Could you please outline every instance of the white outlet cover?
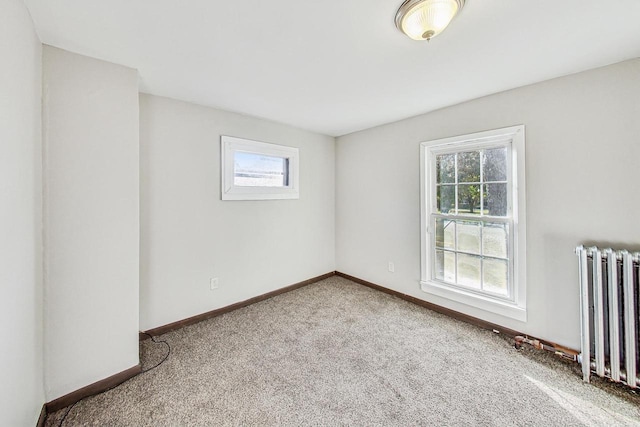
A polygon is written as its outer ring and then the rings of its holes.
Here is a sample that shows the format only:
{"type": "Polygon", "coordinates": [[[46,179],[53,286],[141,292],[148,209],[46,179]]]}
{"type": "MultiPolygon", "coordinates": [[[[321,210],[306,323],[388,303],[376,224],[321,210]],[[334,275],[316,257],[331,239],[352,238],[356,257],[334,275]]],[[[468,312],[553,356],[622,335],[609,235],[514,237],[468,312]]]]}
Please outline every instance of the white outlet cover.
{"type": "Polygon", "coordinates": [[[218,289],[219,283],[219,282],[218,278],[211,278],[210,281],[210,286],[211,290],[218,289]]]}

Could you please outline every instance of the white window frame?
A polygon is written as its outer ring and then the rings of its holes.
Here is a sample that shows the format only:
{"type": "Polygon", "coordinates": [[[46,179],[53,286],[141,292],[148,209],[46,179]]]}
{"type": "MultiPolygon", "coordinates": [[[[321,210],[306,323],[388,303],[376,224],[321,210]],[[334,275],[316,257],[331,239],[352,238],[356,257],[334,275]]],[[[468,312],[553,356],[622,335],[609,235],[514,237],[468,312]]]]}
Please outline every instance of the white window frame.
{"type": "MultiPolygon", "coordinates": [[[[428,293],[503,316],[525,322],[527,318],[526,301],[526,205],[525,182],[525,126],[516,126],[424,142],[420,145],[421,190],[421,289],[428,293]],[[509,300],[451,285],[433,279],[435,236],[435,231],[431,225],[431,219],[436,207],[436,175],[435,158],[436,154],[460,152],[498,146],[506,143],[509,147],[508,151],[511,161],[507,166],[510,179],[508,190],[508,210],[513,226],[510,232],[509,250],[510,266],[509,280],[512,281],[512,298],[509,300]]],[[[463,216],[459,219],[483,220],[482,217],[463,216]]]]}
{"type": "Polygon", "coordinates": [[[299,148],[279,145],[224,135],[221,138],[221,200],[263,200],[286,199],[299,199],[299,148]],[[236,152],[245,152],[265,155],[266,156],[288,158],[288,185],[283,187],[239,186],[234,185],[234,158],[236,152]]]}

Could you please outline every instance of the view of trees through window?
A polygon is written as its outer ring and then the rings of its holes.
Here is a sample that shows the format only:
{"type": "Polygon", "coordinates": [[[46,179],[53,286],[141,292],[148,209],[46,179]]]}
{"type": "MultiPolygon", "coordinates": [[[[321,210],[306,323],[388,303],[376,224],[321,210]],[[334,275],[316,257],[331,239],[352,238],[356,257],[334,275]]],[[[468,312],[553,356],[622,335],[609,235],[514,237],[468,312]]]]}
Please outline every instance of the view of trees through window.
{"type": "Polygon", "coordinates": [[[506,146],[492,149],[437,155],[436,158],[437,211],[444,213],[499,216],[507,216],[507,151],[506,146]]]}

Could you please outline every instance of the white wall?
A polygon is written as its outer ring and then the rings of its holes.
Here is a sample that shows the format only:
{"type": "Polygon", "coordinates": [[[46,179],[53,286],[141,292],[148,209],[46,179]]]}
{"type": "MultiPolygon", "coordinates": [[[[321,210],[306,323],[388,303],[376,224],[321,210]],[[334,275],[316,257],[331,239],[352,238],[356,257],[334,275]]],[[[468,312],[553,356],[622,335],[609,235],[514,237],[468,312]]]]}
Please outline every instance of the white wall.
{"type": "Polygon", "coordinates": [[[45,260],[45,386],[47,399],[51,400],[138,364],[139,192],[139,152],[137,72],[131,69],[45,46],[43,57],[43,83],[45,260]]]}
{"type": "Polygon", "coordinates": [[[304,131],[272,122],[150,95],[140,95],[141,163],[141,329],[146,330],[218,308],[335,270],[334,241],[334,178],[335,142],[334,138],[304,131]],[[220,201],[220,135],[227,135],[298,147],[300,151],[300,200],[247,201],[220,201]],[[221,282],[218,290],[210,290],[209,279],[217,276],[221,282]]]}
{"type": "Polygon", "coordinates": [[[42,237],[41,140],[41,44],[34,30],[34,26],[22,0],[7,0],[0,2],[0,127],[0,325],[0,425],[35,425],[44,401],[42,370],[42,237]]]}
{"type": "Polygon", "coordinates": [[[634,248],[640,248],[640,228],[638,222],[640,179],[640,61],[638,59],[497,94],[413,118],[337,138],[337,179],[336,192],[337,214],[337,270],[440,305],[542,338],[579,349],[579,299],[576,256],[572,253],[575,246],[583,242],[634,248]],[[527,281],[528,321],[524,323],[504,318],[424,293],[419,288],[420,265],[419,143],[423,141],[520,124],[526,125],[527,237],[527,281]],[[395,261],[395,274],[387,271],[388,261],[395,261]]]}

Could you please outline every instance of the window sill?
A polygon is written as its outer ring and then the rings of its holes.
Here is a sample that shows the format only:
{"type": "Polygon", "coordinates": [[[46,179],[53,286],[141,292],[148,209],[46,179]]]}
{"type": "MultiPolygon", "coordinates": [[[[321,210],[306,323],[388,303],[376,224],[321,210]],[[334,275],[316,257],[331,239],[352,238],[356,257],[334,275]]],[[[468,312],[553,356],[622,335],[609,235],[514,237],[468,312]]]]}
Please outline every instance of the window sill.
{"type": "Polygon", "coordinates": [[[254,200],[276,200],[299,199],[299,193],[296,191],[292,191],[285,189],[278,191],[264,191],[260,192],[259,188],[253,187],[248,191],[238,190],[238,187],[233,187],[229,190],[223,191],[221,199],[224,200],[243,200],[247,201],[254,200]]]}
{"type": "Polygon", "coordinates": [[[523,322],[527,322],[527,312],[525,308],[520,306],[515,303],[511,303],[494,299],[459,289],[448,287],[439,283],[430,281],[421,281],[421,287],[424,292],[428,293],[489,312],[500,315],[523,322]]]}

